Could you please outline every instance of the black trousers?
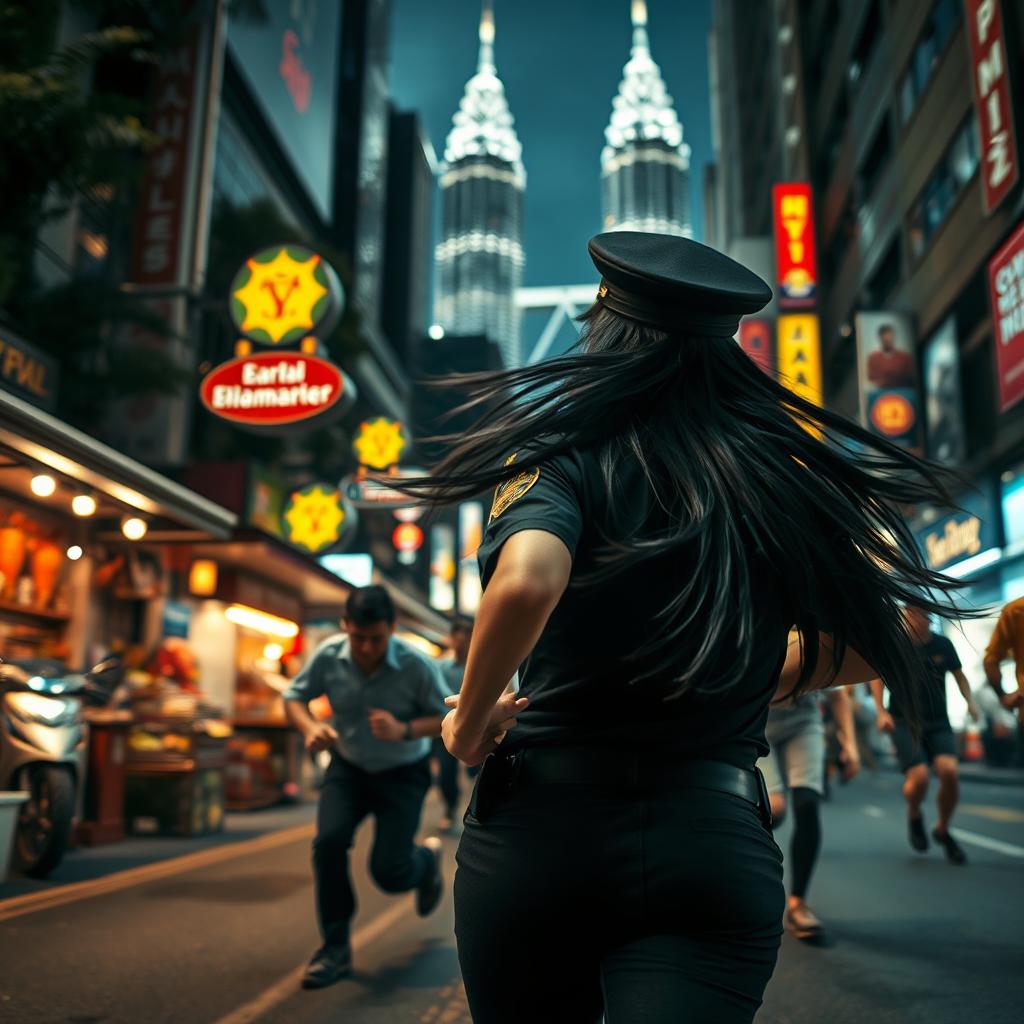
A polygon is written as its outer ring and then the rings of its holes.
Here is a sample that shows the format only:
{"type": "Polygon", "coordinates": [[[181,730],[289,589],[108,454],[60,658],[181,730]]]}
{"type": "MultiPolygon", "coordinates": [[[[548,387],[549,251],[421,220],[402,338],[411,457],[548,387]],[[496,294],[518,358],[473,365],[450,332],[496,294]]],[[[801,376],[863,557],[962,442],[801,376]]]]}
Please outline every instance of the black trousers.
{"type": "Polygon", "coordinates": [[[587,783],[519,785],[482,824],[468,812],[458,852],[454,894],[458,951],[474,1024],[598,1024],[603,1014],[606,1024],[743,1024],[753,1020],[776,962],[785,900],[781,852],[750,802],[714,791],[652,785],[611,790],[587,783]]]}
{"type": "Polygon", "coordinates": [[[460,763],[454,756],[449,753],[442,740],[439,738],[434,741],[433,750],[433,756],[438,760],[438,785],[449,816],[455,813],[458,806],[460,793],[459,780],[459,769],[460,763]]]}
{"type": "Polygon", "coordinates": [[[371,874],[378,886],[388,893],[400,893],[416,888],[432,869],[433,859],[429,851],[414,844],[424,799],[431,783],[429,757],[411,765],[373,774],[365,772],[334,753],[326,773],[318,804],[317,830],[313,845],[313,860],[319,925],[324,943],[346,943],[349,939],[349,927],[356,908],[348,864],[349,852],[357,826],[370,814],[375,817],[375,833],[369,864],[371,874]]]}

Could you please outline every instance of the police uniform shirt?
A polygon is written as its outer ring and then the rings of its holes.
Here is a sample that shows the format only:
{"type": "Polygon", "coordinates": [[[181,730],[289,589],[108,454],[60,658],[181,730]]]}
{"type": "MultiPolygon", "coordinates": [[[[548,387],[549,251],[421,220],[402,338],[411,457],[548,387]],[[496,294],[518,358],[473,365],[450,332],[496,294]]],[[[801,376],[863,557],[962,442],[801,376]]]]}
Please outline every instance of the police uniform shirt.
{"type": "Polygon", "coordinates": [[[384,741],[373,736],[368,719],[370,708],[390,711],[401,723],[428,716],[444,716],[448,711],[443,699],[451,693],[433,661],[395,637],[390,638],[384,659],[372,676],[367,677],[352,659],[347,635],[339,634],[328,639],[319,646],[284,694],[285,699],[306,703],[326,693],[333,712],[332,723],[339,736],[337,750],[345,760],[371,774],[415,763],[428,756],[431,750],[431,737],[405,741],[384,741]]]}
{"type": "MultiPolygon", "coordinates": [[[[954,646],[947,637],[931,632],[927,641],[916,648],[926,667],[925,684],[920,690],[920,715],[922,722],[928,725],[949,725],[946,694],[946,673],[961,669],[961,663],[954,646]]],[[[889,709],[894,718],[905,718],[904,711],[896,695],[890,691],[889,709]]]]}
{"type": "MultiPolygon", "coordinates": [[[[489,583],[504,543],[517,532],[537,528],[560,538],[574,559],[569,586],[520,672],[521,692],[532,700],[506,741],[507,749],[531,745],[659,747],[681,756],[709,757],[750,768],[769,749],[764,739],[765,722],[785,653],[789,624],[777,582],[765,572],[752,572],[755,618],[755,654],[747,677],[723,694],[703,695],[691,692],[677,699],[664,699],[679,688],[669,674],[638,680],[645,663],[628,660],[658,627],[657,615],[678,592],[680,581],[695,570],[688,551],[647,561],[618,573],[608,582],[575,586],[574,581],[594,567],[593,557],[604,536],[624,538],[634,529],[656,530],[664,526],[653,507],[639,463],[620,464],[610,504],[596,452],[575,449],[531,465],[528,451],[509,457],[523,469],[496,489],[487,528],[478,556],[484,588],[489,583]]],[[[687,656],[703,638],[699,621],[680,638],[677,666],[685,667],[687,656]]]]}

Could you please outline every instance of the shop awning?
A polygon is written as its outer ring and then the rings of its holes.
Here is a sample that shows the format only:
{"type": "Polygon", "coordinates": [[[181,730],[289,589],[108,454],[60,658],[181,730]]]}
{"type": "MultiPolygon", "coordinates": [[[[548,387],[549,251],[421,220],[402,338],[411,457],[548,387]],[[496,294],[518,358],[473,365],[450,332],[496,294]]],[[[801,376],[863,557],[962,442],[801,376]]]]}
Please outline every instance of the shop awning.
{"type": "MultiPolygon", "coordinates": [[[[299,594],[303,601],[307,619],[340,619],[344,604],[353,587],[318,563],[313,556],[307,555],[281,540],[256,528],[237,528],[230,540],[191,544],[190,549],[194,558],[209,558],[224,566],[260,576],[299,594]]],[[[444,643],[450,628],[446,618],[406,593],[387,579],[378,579],[387,588],[395,604],[400,624],[434,643],[444,643]]]]}
{"type": "Polygon", "coordinates": [[[179,527],[215,538],[229,538],[238,518],[231,512],[70,426],[48,413],[4,391],[0,391],[0,446],[31,466],[47,469],[106,495],[118,503],[150,516],[160,517],[179,527]]]}

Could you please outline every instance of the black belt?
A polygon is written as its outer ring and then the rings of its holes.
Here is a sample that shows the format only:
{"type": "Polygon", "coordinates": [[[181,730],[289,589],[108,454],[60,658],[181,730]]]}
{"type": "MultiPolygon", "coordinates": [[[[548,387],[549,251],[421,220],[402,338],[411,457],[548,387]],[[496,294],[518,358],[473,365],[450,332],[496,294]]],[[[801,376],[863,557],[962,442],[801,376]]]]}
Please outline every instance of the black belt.
{"type": "Polygon", "coordinates": [[[759,769],[748,770],[722,762],[702,760],[665,761],[645,752],[621,751],[582,748],[568,749],[526,748],[508,756],[515,762],[514,776],[522,784],[571,783],[590,783],[607,786],[636,786],[655,781],[685,788],[707,789],[731,794],[746,800],[758,808],[767,828],[771,826],[771,815],[767,789],[759,769]]]}

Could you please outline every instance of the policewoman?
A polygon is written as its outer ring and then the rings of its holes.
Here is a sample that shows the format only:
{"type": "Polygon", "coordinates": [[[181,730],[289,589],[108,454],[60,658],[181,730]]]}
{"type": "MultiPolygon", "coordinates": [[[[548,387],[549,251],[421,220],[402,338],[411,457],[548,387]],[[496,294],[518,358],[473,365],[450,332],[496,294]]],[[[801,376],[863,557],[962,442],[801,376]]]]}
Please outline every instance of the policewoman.
{"type": "Polygon", "coordinates": [[[602,280],[576,352],[541,364],[462,380],[485,413],[429,478],[434,497],[455,501],[496,488],[479,560],[485,587],[461,690],[441,728],[448,749],[467,764],[484,764],[466,815],[455,883],[456,936],[470,1010],[476,1024],[593,1024],[742,1023],[753,1019],[775,964],[784,908],[782,857],[771,835],[766,793],[754,763],[766,753],[765,721],[772,698],[883,675],[903,693],[913,693],[917,661],[896,606],[911,598],[942,614],[952,582],[928,572],[895,506],[944,491],[939,471],[787,390],[754,365],[733,340],[741,315],[758,312],[772,297],[767,284],[742,266],[696,242],[672,236],[619,232],[596,236],[588,248],[602,280]],[[521,693],[501,697],[508,679],[521,667],[521,693]]]}

